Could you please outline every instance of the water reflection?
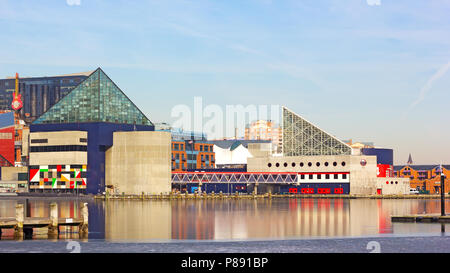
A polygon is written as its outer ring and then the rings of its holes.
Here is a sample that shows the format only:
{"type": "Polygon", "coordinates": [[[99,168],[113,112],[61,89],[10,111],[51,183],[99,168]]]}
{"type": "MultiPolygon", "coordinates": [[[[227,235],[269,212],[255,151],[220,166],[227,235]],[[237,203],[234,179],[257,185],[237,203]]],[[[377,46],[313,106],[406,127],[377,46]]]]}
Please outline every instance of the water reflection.
{"type": "MultiPolygon", "coordinates": [[[[386,233],[402,234],[431,233],[440,233],[443,227],[439,224],[391,223],[390,216],[396,215],[432,213],[440,213],[440,200],[413,200],[341,199],[276,199],[234,200],[185,200],[163,201],[89,201],[89,239],[123,240],[134,241],[184,239],[197,240],[262,239],[286,239],[312,237],[368,236],[386,233]]],[[[50,200],[32,199],[27,203],[23,200],[0,200],[0,217],[14,217],[16,202],[26,203],[28,217],[48,217],[50,200]]],[[[58,201],[59,216],[67,218],[76,218],[80,216],[80,200],[58,201]]],[[[72,229],[63,230],[59,238],[74,238],[78,236],[72,229]]],[[[46,239],[46,230],[36,230],[33,239],[46,239]]],[[[8,239],[12,232],[4,230],[1,239],[8,239]]],[[[450,199],[445,206],[450,207],[450,199]]]]}

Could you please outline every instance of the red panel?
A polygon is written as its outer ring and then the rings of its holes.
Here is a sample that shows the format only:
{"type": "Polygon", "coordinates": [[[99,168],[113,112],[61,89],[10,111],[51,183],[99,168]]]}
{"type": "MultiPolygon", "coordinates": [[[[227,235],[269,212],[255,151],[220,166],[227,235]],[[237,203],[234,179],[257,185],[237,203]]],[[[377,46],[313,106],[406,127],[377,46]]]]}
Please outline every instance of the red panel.
{"type": "Polygon", "coordinates": [[[393,166],[386,164],[377,164],[377,177],[392,177],[393,173],[393,166]]]}
{"type": "Polygon", "coordinates": [[[31,180],[36,174],[37,173],[39,172],[39,169],[31,169],[29,170],[30,174],[29,180],[31,180]]]}
{"type": "Polygon", "coordinates": [[[61,165],[57,165],[57,172],[61,172],[61,165]]]}
{"type": "Polygon", "coordinates": [[[15,133],[14,126],[11,126],[11,127],[3,129],[0,130],[0,133],[9,133],[11,136],[11,138],[5,139],[0,139],[0,155],[2,156],[14,166],[15,160],[14,141],[14,137],[15,133]]]}

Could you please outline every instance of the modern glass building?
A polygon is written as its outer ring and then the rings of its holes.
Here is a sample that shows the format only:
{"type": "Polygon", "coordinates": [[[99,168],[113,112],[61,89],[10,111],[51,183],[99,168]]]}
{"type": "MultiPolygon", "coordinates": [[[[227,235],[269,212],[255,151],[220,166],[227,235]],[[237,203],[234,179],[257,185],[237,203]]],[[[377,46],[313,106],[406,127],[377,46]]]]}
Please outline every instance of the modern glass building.
{"type": "MultiPolygon", "coordinates": [[[[32,122],[43,113],[65,96],[92,73],[92,72],[78,73],[65,75],[44,77],[31,77],[19,78],[19,93],[21,94],[23,102],[23,107],[20,111],[21,117],[28,122],[32,122]]],[[[15,78],[11,77],[4,79],[0,79],[0,110],[11,110],[11,103],[15,89],[15,78]]]]}
{"type": "Polygon", "coordinates": [[[98,194],[105,191],[105,153],[113,144],[113,132],[122,131],[154,131],[154,125],[104,72],[100,67],[82,81],[74,89],[34,121],[30,126],[31,140],[41,132],[71,132],[78,133],[82,131],[87,132],[87,139],[78,138],[68,145],[57,139],[52,139],[51,143],[64,143],[58,145],[54,144],[46,146],[51,141],[44,139],[34,139],[39,148],[35,148],[36,154],[30,149],[30,179],[38,180],[40,189],[54,189],[50,181],[45,181],[46,176],[45,172],[51,172],[51,179],[55,175],[59,178],[64,177],[65,181],[55,181],[54,185],[67,189],[77,185],[77,181],[73,182],[76,170],[75,166],[80,164],[62,164],[57,162],[61,155],[70,151],[74,153],[81,152],[73,149],[77,145],[86,146],[87,156],[87,166],[82,165],[80,169],[81,175],[85,170],[86,185],[86,193],[98,194]],[[44,164],[36,164],[36,158],[47,158],[44,164]],[[36,176],[31,177],[31,173],[35,174],[38,168],[40,174],[41,178],[36,176]]]}
{"type": "Polygon", "coordinates": [[[336,138],[287,108],[283,106],[282,111],[282,132],[283,136],[282,145],[283,149],[282,150],[284,156],[301,156],[334,155],[351,155],[352,148],[348,145],[336,138]]]}

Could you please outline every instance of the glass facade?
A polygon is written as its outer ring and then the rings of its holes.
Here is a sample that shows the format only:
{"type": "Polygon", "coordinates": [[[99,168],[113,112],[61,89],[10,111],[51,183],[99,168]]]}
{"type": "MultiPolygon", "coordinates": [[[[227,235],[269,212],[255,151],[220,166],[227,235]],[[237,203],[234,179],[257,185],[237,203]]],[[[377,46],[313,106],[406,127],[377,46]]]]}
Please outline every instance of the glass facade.
{"type": "Polygon", "coordinates": [[[99,67],[98,69],[68,94],[41,116],[33,122],[36,124],[73,123],[86,122],[104,122],[124,124],[149,125],[153,125],[150,121],[131,101],[99,67]]]}
{"type": "Polygon", "coordinates": [[[284,107],[283,108],[282,115],[283,127],[282,131],[283,137],[283,156],[302,156],[307,155],[311,156],[316,155],[351,155],[351,147],[317,127],[300,116],[284,107]]]}

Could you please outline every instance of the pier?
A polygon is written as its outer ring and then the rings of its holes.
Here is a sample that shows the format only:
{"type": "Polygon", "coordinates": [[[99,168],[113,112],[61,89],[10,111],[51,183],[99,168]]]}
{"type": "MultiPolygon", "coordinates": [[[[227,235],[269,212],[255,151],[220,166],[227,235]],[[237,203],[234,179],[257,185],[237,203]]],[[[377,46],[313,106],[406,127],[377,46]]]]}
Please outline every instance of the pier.
{"type": "Polygon", "coordinates": [[[436,214],[430,215],[432,214],[426,214],[428,215],[422,214],[424,215],[416,215],[396,216],[392,216],[391,219],[392,222],[407,223],[415,222],[418,223],[450,223],[450,216],[441,216],[440,214],[436,214]]]}
{"type": "Polygon", "coordinates": [[[0,218],[0,238],[1,240],[2,230],[7,229],[14,229],[14,239],[32,238],[34,228],[48,228],[48,238],[57,238],[60,232],[60,226],[67,226],[78,227],[77,230],[81,237],[86,237],[88,233],[88,210],[87,203],[81,203],[81,218],[60,218],[58,214],[58,207],[57,203],[50,203],[50,214],[48,218],[34,217],[25,217],[24,204],[17,204],[15,217],[5,218],[0,218]]]}
{"type": "MultiPolygon", "coordinates": [[[[236,192],[233,194],[228,194],[220,192],[218,193],[206,193],[177,193],[153,195],[142,194],[138,195],[117,194],[113,195],[109,194],[96,196],[93,198],[100,200],[168,200],[191,199],[251,199],[276,198],[288,198],[286,199],[295,198],[307,198],[314,199],[318,198],[323,199],[440,199],[439,195],[422,194],[394,195],[367,195],[345,194],[281,194],[267,193],[263,194],[249,193],[244,194],[236,192]]],[[[450,199],[450,195],[446,195],[445,198],[450,199]]]]}

